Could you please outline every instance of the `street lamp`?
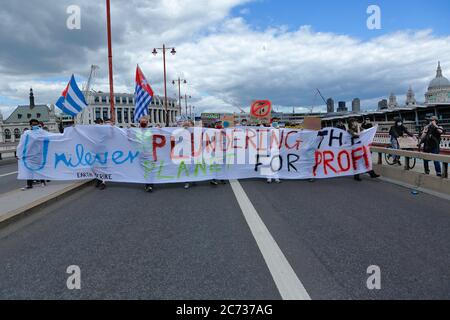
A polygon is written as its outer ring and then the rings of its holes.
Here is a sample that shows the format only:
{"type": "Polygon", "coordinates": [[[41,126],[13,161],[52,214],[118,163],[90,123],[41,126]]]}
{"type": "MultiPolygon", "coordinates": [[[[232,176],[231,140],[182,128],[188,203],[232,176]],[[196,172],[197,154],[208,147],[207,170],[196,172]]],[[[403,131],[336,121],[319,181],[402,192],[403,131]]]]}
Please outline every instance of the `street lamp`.
{"type": "Polygon", "coordinates": [[[193,98],[189,95],[185,94],[185,96],[180,98],[185,100],[185,107],[186,117],[188,117],[188,99],[192,99],[193,98]]]}
{"type": "Polygon", "coordinates": [[[186,84],[187,84],[187,80],[183,79],[182,80],[179,76],[177,80],[173,80],[172,83],[174,86],[177,82],[178,83],[179,95],[178,94],[179,100],[180,116],[181,114],[182,107],[181,104],[181,98],[182,100],[181,93],[181,83],[186,84]]]}
{"type": "Polygon", "coordinates": [[[155,57],[158,53],[158,50],[162,50],[163,54],[164,75],[164,101],[166,114],[165,119],[166,127],[170,127],[169,118],[168,106],[167,91],[167,86],[166,65],[166,51],[171,50],[170,53],[175,56],[176,52],[176,51],[174,47],[167,48],[164,43],[162,48],[154,48],[152,52],[152,53],[155,57]]]}

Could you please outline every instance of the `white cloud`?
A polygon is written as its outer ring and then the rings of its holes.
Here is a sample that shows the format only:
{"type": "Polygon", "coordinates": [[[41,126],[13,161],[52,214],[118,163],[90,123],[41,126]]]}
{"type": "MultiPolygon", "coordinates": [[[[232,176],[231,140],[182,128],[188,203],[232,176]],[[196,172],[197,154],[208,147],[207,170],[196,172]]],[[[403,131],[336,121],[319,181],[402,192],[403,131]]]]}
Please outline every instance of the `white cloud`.
{"type": "MultiPolygon", "coordinates": [[[[167,57],[168,79],[171,80],[182,74],[188,81],[187,89],[198,111],[238,111],[237,106],[247,108],[253,99],[271,99],[273,103],[289,113],[293,106],[309,109],[312,105],[319,106],[324,102],[314,96],[318,87],[326,97],[333,97],[335,101],[343,100],[348,102],[357,97],[361,98],[363,107],[376,107],[376,101],[394,91],[401,102],[410,84],[414,87],[417,99],[421,101],[429,81],[433,78],[438,59],[450,77],[450,58],[445,53],[450,51],[450,36],[435,36],[431,30],[401,31],[362,42],[349,36],[314,31],[312,27],[306,25],[293,32],[284,27],[255,30],[243,18],[229,17],[230,10],[249,1],[245,0],[187,0],[133,1],[114,1],[113,15],[115,90],[133,92],[135,66],[138,62],[157,93],[162,95],[162,57],[150,55],[153,47],[161,46],[163,42],[177,47],[177,55],[167,57]]],[[[61,82],[35,81],[40,74],[26,73],[12,76],[0,73],[0,96],[27,101],[29,86],[33,85],[38,101],[50,104],[55,101],[65,84],[61,82]]],[[[107,54],[105,45],[84,47],[82,37],[77,42],[83,49],[79,59],[52,76],[67,75],[67,81],[71,71],[87,77],[90,64],[98,64],[101,68],[93,89],[108,91],[107,68],[107,54]]],[[[83,13],[90,19],[94,16],[98,19],[103,18],[103,11],[83,13]]],[[[173,96],[178,90],[169,82],[169,95],[173,96]]],[[[98,8],[86,1],[81,1],[87,7],[98,8]]],[[[89,37],[89,30],[82,30],[84,37],[89,37]]],[[[0,71],[6,62],[0,58],[0,71]]]]}

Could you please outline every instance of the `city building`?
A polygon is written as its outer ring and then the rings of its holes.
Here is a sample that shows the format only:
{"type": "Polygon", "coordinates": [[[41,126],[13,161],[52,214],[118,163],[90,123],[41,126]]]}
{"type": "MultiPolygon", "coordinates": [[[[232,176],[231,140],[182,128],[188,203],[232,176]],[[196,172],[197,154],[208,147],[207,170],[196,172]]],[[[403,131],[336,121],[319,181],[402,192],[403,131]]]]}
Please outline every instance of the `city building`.
{"type": "Polygon", "coordinates": [[[0,112],[0,143],[18,143],[22,134],[30,128],[29,122],[31,119],[35,119],[44,123],[44,129],[51,132],[59,132],[58,128],[57,119],[55,113],[55,108],[54,104],[49,107],[46,105],[35,105],[35,100],[33,90],[30,88],[29,101],[29,105],[21,105],[16,108],[7,119],[3,119],[3,116],[0,112]]]}
{"type": "Polygon", "coordinates": [[[382,99],[382,100],[378,102],[378,110],[384,110],[388,109],[388,103],[387,99],[382,99]]]}
{"type": "Polygon", "coordinates": [[[333,99],[332,98],[328,98],[327,101],[327,113],[334,113],[335,108],[335,104],[333,99]]]}
{"type": "Polygon", "coordinates": [[[391,93],[390,97],[389,95],[388,109],[395,109],[399,107],[398,103],[397,102],[397,98],[395,94],[393,93],[391,93]]]}
{"type": "Polygon", "coordinates": [[[341,101],[339,102],[338,103],[338,107],[337,112],[347,112],[348,110],[346,106],[346,102],[345,101],[341,101]]]}
{"type": "MultiPolygon", "coordinates": [[[[110,106],[110,97],[109,93],[97,92],[88,93],[87,101],[89,106],[77,117],[77,123],[79,123],[87,125],[94,124],[96,119],[111,119],[110,106]]],[[[122,93],[114,93],[115,102],[115,113],[116,125],[123,128],[128,128],[136,125],[134,121],[135,99],[134,94],[122,93]]],[[[165,118],[166,112],[164,104],[164,97],[157,96],[155,95],[149,108],[150,125],[158,125],[165,126],[165,118]]],[[[176,125],[176,119],[181,113],[180,107],[178,105],[178,100],[173,98],[168,98],[168,103],[169,121],[171,126],[176,125]]]]}
{"type": "Polygon", "coordinates": [[[443,72],[439,61],[438,66],[436,73],[436,77],[430,82],[427,93],[425,95],[425,104],[429,105],[450,104],[450,82],[447,78],[443,76],[443,72]]]}
{"type": "Polygon", "coordinates": [[[411,86],[410,86],[406,96],[406,102],[405,102],[407,107],[412,107],[417,105],[417,102],[415,98],[415,94],[411,86]]]}
{"type": "Polygon", "coordinates": [[[359,113],[361,110],[361,102],[359,98],[355,98],[352,102],[352,112],[355,113],[359,113]]]}

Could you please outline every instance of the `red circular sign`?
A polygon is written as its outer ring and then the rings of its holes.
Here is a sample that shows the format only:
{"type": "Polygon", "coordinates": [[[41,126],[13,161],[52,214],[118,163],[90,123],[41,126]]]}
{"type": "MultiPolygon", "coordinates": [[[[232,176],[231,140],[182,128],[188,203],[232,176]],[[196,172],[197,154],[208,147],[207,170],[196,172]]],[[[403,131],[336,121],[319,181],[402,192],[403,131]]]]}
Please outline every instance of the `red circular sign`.
{"type": "Polygon", "coordinates": [[[250,110],[251,115],[257,118],[267,118],[271,113],[272,109],[272,105],[270,101],[268,100],[258,100],[253,103],[251,107],[251,112],[250,110]]]}

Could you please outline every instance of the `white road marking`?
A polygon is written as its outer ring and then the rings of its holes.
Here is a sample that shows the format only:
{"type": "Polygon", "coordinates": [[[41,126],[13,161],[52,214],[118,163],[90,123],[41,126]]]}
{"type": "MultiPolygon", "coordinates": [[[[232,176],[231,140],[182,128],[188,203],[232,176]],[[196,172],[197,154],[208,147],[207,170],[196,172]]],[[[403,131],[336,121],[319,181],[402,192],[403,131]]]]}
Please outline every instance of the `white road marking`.
{"type": "Polygon", "coordinates": [[[0,178],[3,177],[4,177],[16,174],[19,172],[17,171],[13,172],[12,172],[4,174],[0,174],[0,178]]]}
{"type": "Polygon", "coordinates": [[[236,198],[260,250],[283,300],[311,300],[309,295],[286,258],[257,212],[238,180],[232,180],[230,183],[236,198]]]}

